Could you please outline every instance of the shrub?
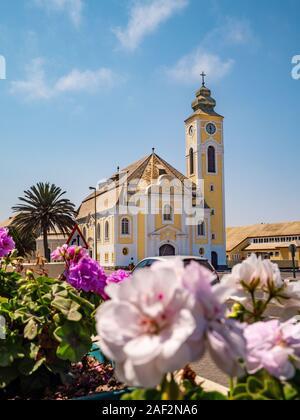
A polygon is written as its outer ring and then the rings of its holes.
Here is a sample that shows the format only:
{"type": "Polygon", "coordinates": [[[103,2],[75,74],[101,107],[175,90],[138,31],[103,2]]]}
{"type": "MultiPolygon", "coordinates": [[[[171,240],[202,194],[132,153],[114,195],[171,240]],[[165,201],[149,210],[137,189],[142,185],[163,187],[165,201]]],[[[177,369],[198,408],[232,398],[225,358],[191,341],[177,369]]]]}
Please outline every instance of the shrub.
{"type": "Polygon", "coordinates": [[[22,278],[18,273],[8,273],[2,269],[0,273],[0,317],[5,320],[5,340],[0,340],[0,391],[3,395],[9,393],[30,393],[51,385],[67,381],[71,363],[80,361],[89,351],[92,345],[91,338],[95,332],[94,312],[101,299],[95,298],[92,304],[84,294],[76,290],[65,282],[44,277],[35,278],[32,273],[28,273],[27,278],[22,278]]]}

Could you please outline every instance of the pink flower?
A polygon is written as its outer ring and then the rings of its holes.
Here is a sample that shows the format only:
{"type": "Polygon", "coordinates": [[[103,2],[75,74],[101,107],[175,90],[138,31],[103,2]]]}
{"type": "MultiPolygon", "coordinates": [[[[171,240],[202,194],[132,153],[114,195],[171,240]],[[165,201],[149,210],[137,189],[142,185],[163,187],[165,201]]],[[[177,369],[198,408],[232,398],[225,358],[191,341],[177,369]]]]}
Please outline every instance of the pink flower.
{"type": "Polygon", "coordinates": [[[131,273],[128,272],[123,270],[119,270],[109,275],[111,276],[107,277],[105,290],[102,295],[102,296],[105,300],[109,300],[110,298],[110,294],[113,293],[113,289],[118,287],[125,281],[131,277],[131,273]]]}
{"type": "Polygon", "coordinates": [[[0,228],[0,258],[8,256],[15,248],[15,244],[12,238],[9,234],[8,229],[4,228],[0,228]]]}
{"type": "Polygon", "coordinates": [[[68,264],[72,262],[79,262],[81,258],[86,257],[88,256],[87,252],[84,248],[76,246],[69,246],[65,244],[61,247],[58,247],[51,255],[51,259],[54,261],[64,261],[68,264]]]}
{"type": "Polygon", "coordinates": [[[276,320],[256,323],[247,327],[245,331],[245,335],[247,342],[247,370],[251,375],[263,369],[265,369],[273,376],[281,380],[285,380],[292,379],[295,375],[296,369],[300,364],[300,324],[292,320],[282,324],[276,320]]]}
{"type": "Polygon", "coordinates": [[[117,284],[121,283],[131,277],[131,273],[128,272],[123,270],[118,270],[110,275],[107,279],[107,285],[112,284],[117,284]]]}
{"type": "Polygon", "coordinates": [[[90,292],[95,293],[105,298],[106,296],[104,290],[106,286],[106,280],[107,278],[103,268],[94,260],[89,257],[82,257],[79,262],[73,261],[70,266],[65,272],[66,278],[68,283],[78,290],[82,290],[86,292],[90,292]]]}

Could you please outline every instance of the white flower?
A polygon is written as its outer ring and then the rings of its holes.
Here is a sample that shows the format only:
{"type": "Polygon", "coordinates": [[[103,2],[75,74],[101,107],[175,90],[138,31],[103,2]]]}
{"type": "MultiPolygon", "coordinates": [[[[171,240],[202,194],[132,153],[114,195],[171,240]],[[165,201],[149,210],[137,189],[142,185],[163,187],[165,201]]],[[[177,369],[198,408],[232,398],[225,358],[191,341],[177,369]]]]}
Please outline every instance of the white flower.
{"type": "Polygon", "coordinates": [[[247,369],[250,374],[254,374],[262,369],[266,369],[271,375],[281,380],[285,380],[292,379],[300,365],[300,324],[293,319],[288,322],[281,324],[278,320],[274,320],[267,322],[261,322],[248,326],[245,331],[245,336],[247,340],[247,369]]]}
{"type": "MultiPolygon", "coordinates": [[[[232,269],[232,273],[223,277],[221,284],[234,290],[230,297],[232,299],[243,304],[248,304],[250,297],[249,292],[252,291],[255,295],[259,292],[267,292],[281,289],[284,285],[279,268],[276,264],[274,264],[269,260],[263,260],[254,254],[252,254],[249,258],[242,263],[237,265],[232,269]]],[[[261,295],[255,297],[262,299],[264,295],[260,294],[261,295]]]]}
{"type": "Polygon", "coordinates": [[[278,296],[274,302],[276,304],[280,306],[283,310],[281,316],[281,320],[288,320],[296,315],[299,315],[300,311],[300,283],[293,281],[289,280],[285,280],[284,285],[278,296]]]}
{"type": "Polygon", "coordinates": [[[226,311],[224,287],[211,287],[212,274],[197,263],[192,263],[185,269],[180,259],[174,262],[158,263],[147,269],[134,273],[130,280],[115,287],[105,289],[111,299],[100,307],[97,314],[97,326],[101,348],[105,354],[116,362],[116,369],[119,379],[129,385],[148,387],[153,387],[159,384],[164,374],[180,369],[190,362],[199,361],[207,348],[220,368],[234,376],[240,373],[239,360],[244,356],[245,344],[242,328],[233,321],[227,321],[225,315],[226,311]]]}
{"type": "Polygon", "coordinates": [[[193,296],[183,289],[179,280],[172,269],[167,267],[151,269],[136,272],[129,281],[122,284],[111,293],[111,301],[104,303],[97,312],[97,328],[101,341],[101,347],[105,354],[116,362],[117,374],[120,380],[130,385],[148,387],[154,387],[160,382],[164,374],[181,368],[190,362],[198,359],[201,355],[202,349],[189,342],[193,334],[198,335],[197,330],[204,331],[200,320],[196,321],[192,311],[194,304],[193,296]]]}
{"type": "Polygon", "coordinates": [[[203,317],[205,327],[202,337],[198,337],[198,343],[207,348],[212,358],[220,369],[232,377],[242,376],[244,372],[241,367],[240,360],[244,358],[246,353],[246,342],[243,334],[244,326],[238,322],[226,319],[227,307],[225,303],[230,295],[231,289],[221,285],[211,286],[214,275],[209,271],[196,263],[191,263],[185,270],[183,278],[183,284],[196,298],[194,315],[198,314],[199,318],[203,317]]]}
{"type": "Polygon", "coordinates": [[[244,325],[232,320],[225,320],[222,322],[215,322],[210,324],[207,334],[207,343],[210,355],[216,364],[220,369],[231,377],[239,377],[245,374],[245,372],[242,368],[240,363],[246,356],[246,341],[244,335],[244,325]]]}

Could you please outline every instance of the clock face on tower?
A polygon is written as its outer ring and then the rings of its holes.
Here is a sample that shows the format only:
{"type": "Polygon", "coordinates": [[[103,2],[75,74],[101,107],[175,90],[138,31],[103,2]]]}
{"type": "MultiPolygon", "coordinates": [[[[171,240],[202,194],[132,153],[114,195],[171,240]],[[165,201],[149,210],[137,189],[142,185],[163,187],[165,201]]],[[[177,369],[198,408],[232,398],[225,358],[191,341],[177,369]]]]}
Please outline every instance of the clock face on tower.
{"type": "Polygon", "coordinates": [[[209,122],[206,126],[206,132],[210,135],[214,135],[216,133],[217,129],[215,125],[216,124],[210,123],[209,122]]]}

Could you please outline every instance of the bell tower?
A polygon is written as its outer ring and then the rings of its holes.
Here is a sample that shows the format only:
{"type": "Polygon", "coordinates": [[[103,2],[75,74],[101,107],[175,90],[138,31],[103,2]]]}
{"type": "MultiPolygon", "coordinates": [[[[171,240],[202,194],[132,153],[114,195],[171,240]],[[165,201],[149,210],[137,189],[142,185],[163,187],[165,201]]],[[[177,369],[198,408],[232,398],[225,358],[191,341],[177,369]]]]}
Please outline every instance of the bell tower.
{"type": "Polygon", "coordinates": [[[187,177],[199,187],[202,191],[207,206],[210,210],[210,219],[208,224],[210,227],[206,232],[208,248],[207,257],[209,257],[215,266],[221,267],[226,266],[226,243],[225,220],[225,199],[224,176],[224,148],[223,125],[224,117],[220,115],[215,111],[216,103],[211,94],[211,90],[206,87],[205,82],[206,75],[202,72],[202,86],[196,93],[196,97],[192,104],[193,114],[185,121],[186,137],[186,163],[187,177]]]}

